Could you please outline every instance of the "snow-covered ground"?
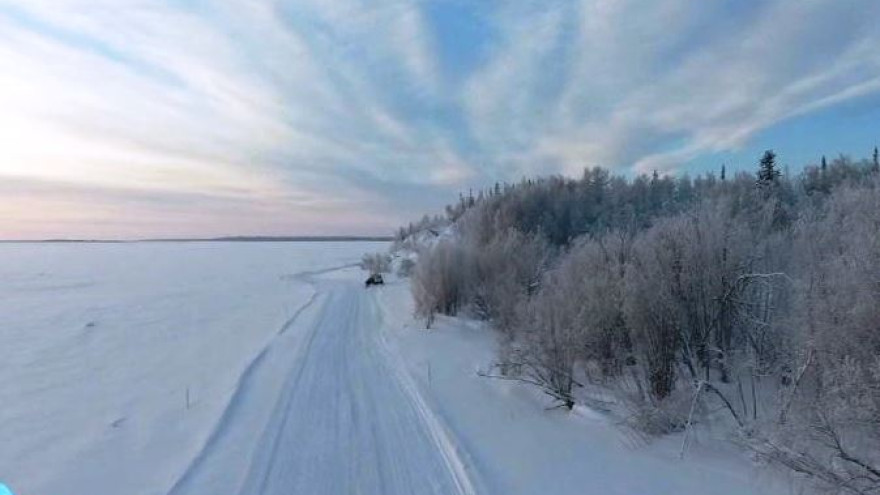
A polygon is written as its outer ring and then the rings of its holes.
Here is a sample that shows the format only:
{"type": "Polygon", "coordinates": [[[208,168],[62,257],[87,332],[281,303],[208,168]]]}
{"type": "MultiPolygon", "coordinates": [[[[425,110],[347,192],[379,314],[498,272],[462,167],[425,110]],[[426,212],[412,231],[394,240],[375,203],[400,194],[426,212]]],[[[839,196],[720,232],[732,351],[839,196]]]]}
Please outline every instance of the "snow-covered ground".
{"type": "Polygon", "coordinates": [[[384,316],[383,334],[401,363],[417,383],[428,405],[459,445],[461,458],[466,459],[473,483],[485,493],[512,495],[536,495],[540,494],[573,495],[759,495],[803,493],[783,474],[755,465],[744,453],[708,432],[702,432],[690,445],[685,459],[680,459],[682,437],[674,436],[648,442],[625,432],[609,417],[579,405],[572,413],[561,410],[548,410],[553,404],[541,393],[529,385],[480,377],[477,372],[489,370],[495,356],[495,342],[491,332],[475,322],[440,316],[429,331],[412,318],[412,302],[406,282],[393,282],[377,293],[384,316]]]}
{"type": "Polygon", "coordinates": [[[280,495],[293,494],[382,494],[471,495],[476,493],[456,447],[397,359],[389,353],[381,335],[381,314],[374,300],[375,290],[366,291],[359,282],[361,275],[357,270],[346,270],[316,281],[318,295],[315,304],[298,318],[297,332],[282,335],[250,374],[215,437],[170,492],[175,495],[203,495],[220,493],[280,495]]]}
{"type": "Polygon", "coordinates": [[[491,333],[467,321],[442,318],[431,332],[411,318],[412,305],[405,280],[365,291],[362,272],[354,268],[333,269],[354,263],[363,252],[381,250],[387,245],[359,243],[169,244],[107,245],[0,245],[0,349],[0,478],[20,494],[112,495],[449,494],[786,494],[792,491],[781,476],[755,468],[746,456],[720,442],[699,438],[683,461],[678,458],[680,437],[646,444],[632,440],[602,415],[580,407],[573,413],[548,410],[540,393],[523,385],[480,378],[475,372],[491,363],[494,344],[491,333]]]}
{"type": "Polygon", "coordinates": [[[315,288],[297,274],[355,263],[363,252],[386,249],[386,243],[135,243],[131,244],[0,244],[0,482],[5,482],[19,495],[132,495],[165,493],[202,449],[227,408],[242,374],[312,296],[315,288]]]}

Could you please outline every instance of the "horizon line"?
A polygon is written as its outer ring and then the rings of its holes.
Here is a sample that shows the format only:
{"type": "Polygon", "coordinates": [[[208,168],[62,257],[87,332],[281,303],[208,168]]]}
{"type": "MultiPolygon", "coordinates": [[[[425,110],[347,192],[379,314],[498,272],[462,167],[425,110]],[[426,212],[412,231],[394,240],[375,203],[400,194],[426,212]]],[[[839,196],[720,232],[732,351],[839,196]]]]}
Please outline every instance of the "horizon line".
{"type": "Polygon", "coordinates": [[[202,237],[149,238],[137,239],[97,239],[63,238],[35,239],[0,239],[0,243],[134,243],[157,242],[335,242],[365,242],[372,241],[381,242],[394,240],[392,235],[311,235],[289,236],[261,236],[236,236],[202,237]]]}

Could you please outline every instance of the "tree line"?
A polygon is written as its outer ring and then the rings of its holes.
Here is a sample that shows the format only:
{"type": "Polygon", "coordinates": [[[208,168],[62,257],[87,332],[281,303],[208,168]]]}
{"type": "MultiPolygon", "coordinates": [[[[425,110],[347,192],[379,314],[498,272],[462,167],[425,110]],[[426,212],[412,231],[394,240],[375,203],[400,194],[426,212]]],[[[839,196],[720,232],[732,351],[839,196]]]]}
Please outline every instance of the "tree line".
{"type": "Polygon", "coordinates": [[[876,148],[871,158],[855,161],[843,156],[806,167],[796,175],[783,174],[773,151],[764,152],[754,173],[671,177],[655,174],[627,179],[600,168],[587,169],[579,179],[556,176],[505,184],[462,197],[446,209],[446,217],[429,217],[398,232],[396,244],[402,247],[422,225],[434,230],[451,229],[451,234],[420,246],[418,262],[412,272],[412,288],[418,314],[430,324],[436,314],[464,314],[489,321],[501,337],[498,363],[490,375],[534,383],[566,408],[590,397],[588,390],[610,391],[634,428],[654,434],[688,430],[701,421],[728,421],[741,440],[765,459],[782,464],[839,491],[874,493],[880,490],[880,294],[880,165],[876,148]]]}

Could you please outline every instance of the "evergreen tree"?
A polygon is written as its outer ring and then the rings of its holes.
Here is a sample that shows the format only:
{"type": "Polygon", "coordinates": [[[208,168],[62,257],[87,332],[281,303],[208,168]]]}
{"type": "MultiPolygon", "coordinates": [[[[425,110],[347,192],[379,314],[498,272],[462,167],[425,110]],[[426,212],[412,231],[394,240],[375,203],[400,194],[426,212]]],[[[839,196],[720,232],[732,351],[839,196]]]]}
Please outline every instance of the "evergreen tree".
{"type": "Polygon", "coordinates": [[[720,176],[720,179],[723,181],[727,180],[726,179],[726,168],[725,164],[722,164],[720,176]]]}
{"type": "Polygon", "coordinates": [[[823,155],[821,159],[821,170],[823,174],[827,171],[827,161],[825,156],[823,155]]]}
{"type": "Polygon", "coordinates": [[[880,171],[880,154],[878,154],[878,148],[876,145],[873,152],[873,170],[876,171],[880,171]]]}
{"type": "Polygon", "coordinates": [[[779,178],[781,174],[776,165],[776,154],[771,150],[764,151],[764,153],[760,161],[760,165],[757,177],[758,177],[757,183],[760,185],[766,185],[775,184],[779,178]]]}

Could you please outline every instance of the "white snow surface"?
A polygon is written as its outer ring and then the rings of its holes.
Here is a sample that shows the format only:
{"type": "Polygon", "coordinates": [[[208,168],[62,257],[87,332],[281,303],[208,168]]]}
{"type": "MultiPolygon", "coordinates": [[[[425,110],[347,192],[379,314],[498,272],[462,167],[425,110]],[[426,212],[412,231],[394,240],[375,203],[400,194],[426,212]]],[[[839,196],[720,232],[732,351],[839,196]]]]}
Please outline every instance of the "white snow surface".
{"type": "Polygon", "coordinates": [[[393,282],[376,294],[384,315],[383,332],[399,361],[423,392],[428,404],[456,441],[474,483],[484,493],[514,495],[783,495],[803,492],[803,486],[785,474],[754,463],[749,456],[723,439],[723,435],[705,431],[695,435],[684,459],[680,458],[682,439],[679,435],[647,440],[626,431],[609,416],[578,404],[572,412],[552,408],[555,404],[531,385],[482,377],[477,373],[488,371],[496,358],[496,343],[492,333],[485,325],[463,319],[438,316],[430,331],[411,317],[413,305],[406,282],[393,282]]]}
{"type": "Polygon", "coordinates": [[[580,406],[572,413],[545,410],[549,404],[531,387],[476,376],[492,361],[495,343],[491,331],[464,320],[441,318],[431,332],[412,319],[412,304],[406,281],[391,279],[386,287],[364,289],[362,272],[350,267],[362,254],[387,248],[383,243],[142,243],[134,244],[0,244],[0,418],[0,479],[21,495],[63,495],[518,494],[648,494],[707,495],[784,494],[793,492],[782,476],[755,466],[745,455],[712,438],[696,439],[684,460],[677,458],[681,439],[673,437],[647,444],[633,441],[603,415],[580,406]]]}
{"type": "Polygon", "coordinates": [[[0,478],[19,495],[119,495],[164,494],[198,454],[230,405],[244,371],[274,342],[298,309],[310,300],[316,288],[295,274],[355,263],[364,251],[386,250],[388,243],[193,243],[59,244],[0,244],[0,478]]]}

